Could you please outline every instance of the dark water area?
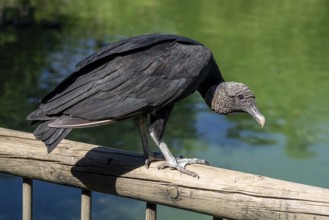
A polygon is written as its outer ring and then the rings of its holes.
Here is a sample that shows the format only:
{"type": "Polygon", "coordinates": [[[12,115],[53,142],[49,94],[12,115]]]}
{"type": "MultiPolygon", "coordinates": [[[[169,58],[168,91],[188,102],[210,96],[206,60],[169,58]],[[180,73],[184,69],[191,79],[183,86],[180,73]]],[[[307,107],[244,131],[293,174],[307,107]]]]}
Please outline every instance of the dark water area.
{"type": "MultiPolygon", "coordinates": [[[[81,59],[108,44],[128,37],[149,33],[167,33],[183,35],[201,42],[211,49],[226,81],[240,81],[248,85],[256,95],[258,106],[267,119],[263,129],[248,115],[238,114],[230,116],[220,116],[212,112],[197,93],[176,105],[166,129],[165,140],[174,154],[207,159],[211,165],[320,187],[329,188],[329,119],[328,115],[329,53],[329,2],[324,0],[300,1],[287,0],[271,1],[252,0],[222,1],[211,0],[153,1],[113,0],[109,1],[93,0],[23,1],[1,0],[0,8],[0,127],[32,132],[33,128],[25,119],[26,115],[38,106],[38,101],[74,70],[75,66],[81,59]]],[[[34,219],[80,219],[80,190],[35,180],[34,201],[34,219]]],[[[143,152],[137,128],[129,121],[109,126],[75,130],[66,138],[74,140],[133,151],[143,152]]],[[[144,219],[145,203],[94,192],[93,205],[93,219],[144,219]]],[[[0,196],[7,199],[0,201],[0,219],[21,219],[21,178],[0,174],[0,196]]],[[[159,219],[211,219],[210,216],[159,206],[159,219]]]]}

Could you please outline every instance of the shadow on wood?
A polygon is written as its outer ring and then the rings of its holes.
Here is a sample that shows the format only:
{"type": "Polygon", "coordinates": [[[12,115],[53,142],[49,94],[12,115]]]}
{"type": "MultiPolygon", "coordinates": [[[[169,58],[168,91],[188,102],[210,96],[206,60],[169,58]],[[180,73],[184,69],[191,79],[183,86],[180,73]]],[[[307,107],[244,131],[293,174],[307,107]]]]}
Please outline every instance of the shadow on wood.
{"type": "Polygon", "coordinates": [[[125,151],[65,140],[49,155],[42,142],[35,140],[33,134],[0,128],[0,172],[71,186],[117,195],[150,202],[156,204],[161,204],[230,219],[329,219],[329,189],[316,187],[269,178],[267,177],[202,165],[189,165],[189,169],[200,174],[200,180],[183,174],[175,170],[166,169],[158,171],[157,166],[162,162],[155,162],[147,169],[144,165],[144,159],[142,155],[125,151]]]}
{"type": "Polygon", "coordinates": [[[143,166],[145,161],[144,156],[137,154],[133,154],[118,150],[101,147],[95,147],[88,151],[85,156],[75,163],[75,164],[71,169],[72,175],[81,181],[86,188],[96,191],[104,192],[116,195],[118,195],[116,188],[116,182],[117,178],[138,168],[143,166]]]}

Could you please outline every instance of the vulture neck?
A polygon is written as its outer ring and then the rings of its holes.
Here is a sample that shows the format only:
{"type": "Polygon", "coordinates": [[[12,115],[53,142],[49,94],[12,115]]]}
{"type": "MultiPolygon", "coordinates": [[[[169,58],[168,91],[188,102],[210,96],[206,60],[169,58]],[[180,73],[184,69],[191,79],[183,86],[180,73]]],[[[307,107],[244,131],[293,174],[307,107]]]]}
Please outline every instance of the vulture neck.
{"type": "Polygon", "coordinates": [[[226,115],[227,113],[228,115],[231,111],[230,101],[228,96],[225,91],[228,83],[226,82],[219,83],[221,84],[211,86],[206,93],[206,96],[205,94],[204,99],[206,103],[211,109],[217,113],[226,115]]]}
{"type": "Polygon", "coordinates": [[[205,76],[205,77],[199,85],[198,90],[202,97],[205,99],[206,95],[208,91],[211,87],[216,86],[223,82],[224,82],[224,80],[218,67],[214,59],[212,58],[202,72],[204,72],[201,74],[205,76]]]}

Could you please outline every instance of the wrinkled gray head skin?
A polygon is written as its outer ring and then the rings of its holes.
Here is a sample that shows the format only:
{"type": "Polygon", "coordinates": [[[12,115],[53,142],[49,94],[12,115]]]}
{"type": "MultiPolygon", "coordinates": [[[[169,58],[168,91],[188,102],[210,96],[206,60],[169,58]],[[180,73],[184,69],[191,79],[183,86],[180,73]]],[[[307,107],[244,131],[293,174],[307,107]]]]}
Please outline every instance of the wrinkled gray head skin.
{"type": "Polygon", "coordinates": [[[240,112],[245,112],[249,114],[263,127],[265,123],[265,117],[261,114],[256,105],[255,95],[253,93],[246,85],[242,83],[232,82],[221,82],[218,86],[214,86],[209,89],[206,94],[205,99],[206,102],[211,109],[220,114],[230,114],[240,112]]]}

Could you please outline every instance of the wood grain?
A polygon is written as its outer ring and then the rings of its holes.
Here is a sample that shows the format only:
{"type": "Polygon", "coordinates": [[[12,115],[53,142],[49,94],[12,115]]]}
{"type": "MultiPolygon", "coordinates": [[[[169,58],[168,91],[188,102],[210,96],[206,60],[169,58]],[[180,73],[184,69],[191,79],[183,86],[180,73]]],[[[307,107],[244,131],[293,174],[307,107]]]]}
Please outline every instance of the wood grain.
{"type": "Polygon", "coordinates": [[[161,204],[229,219],[329,219],[329,189],[316,187],[274,179],[262,176],[202,165],[191,165],[187,167],[200,175],[200,180],[169,169],[158,170],[157,166],[162,162],[154,162],[148,169],[144,167],[144,159],[142,155],[126,151],[65,140],[49,155],[42,142],[35,140],[33,134],[0,128],[0,172],[72,186],[90,190],[137,199],[156,204],[161,204]]]}

